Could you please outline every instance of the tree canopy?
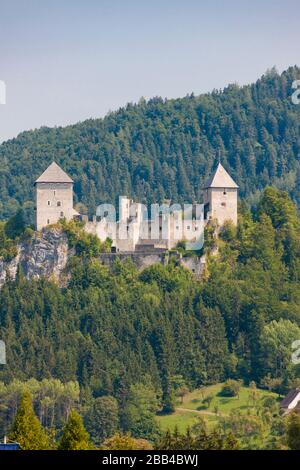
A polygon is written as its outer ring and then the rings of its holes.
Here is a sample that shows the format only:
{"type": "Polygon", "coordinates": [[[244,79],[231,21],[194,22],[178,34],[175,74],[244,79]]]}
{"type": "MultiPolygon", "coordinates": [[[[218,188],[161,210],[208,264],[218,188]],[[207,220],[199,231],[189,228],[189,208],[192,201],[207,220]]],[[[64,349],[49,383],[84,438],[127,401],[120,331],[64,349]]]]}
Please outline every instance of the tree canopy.
{"type": "Polygon", "coordinates": [[[126,194],[144,203],[161,202],[166,198],[179,202],[201,201],[203,184],[212,171],[215,162],[221,155],[223,164],[238,183],[240,196],[254,203],[258,200],[260,192],[269,184],[287,189],[295,201],[299,203],[299,180],[300,176],[299,157],[300,144],[299,123],[300,107],[293,104],[291,100],[293,81],[299,78],[299,68],[291,67],[280,75],[274,69],[267,72],[254,84],[241,87],[235,84],[200,96],[190,95],[183,98],[166,100],[159,97],[126,106],[102,119],[89,120],[67,127],[45,128],[21,133],[18,137],[0,144],[0,218],[8,218],[21,207],[33,218],[34,198],[33,182],[54,159],[75,181],[76,202],[80,203],[80,211],[95,214],[96,205],[104,202],[115,203],[119,194],[126,194]]]}

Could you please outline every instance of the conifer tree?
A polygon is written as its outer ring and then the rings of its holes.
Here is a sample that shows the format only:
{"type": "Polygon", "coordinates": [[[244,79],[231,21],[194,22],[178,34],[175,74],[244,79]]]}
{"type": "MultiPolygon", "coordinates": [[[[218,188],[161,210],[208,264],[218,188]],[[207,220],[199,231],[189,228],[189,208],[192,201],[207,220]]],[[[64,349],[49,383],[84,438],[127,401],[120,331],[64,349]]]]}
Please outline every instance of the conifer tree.
{"type": "Polygon", "coordinates": [[[115,398],[111,396],[103,396],[95,399],[94,400],[92,405],[89,409],[85,416],[84,422],[88,431],[90,434],[91,438],[95,443],[99,443],[115,434],[118,430],[119,424],[118,404],[115,398]]]}
{"type": "Polygon", "coordinates": [[[69,417],[68,421],[64,429],[63,434],[58,447],[59,450],[89,450],[93,449],[90,439],[90,437],[83,424],[81,416],[74,410],[72,410],[69,417]]]}
{"type": "Polygon", "coordinates": [[[20,406],[19,406],[11,432],[9,436],[10,440],[17,441],[20,445],[22,450],[44,450],[49,448],[49,441],[47,436],[34,412],[32,404],[32,399],[30,393],[26,391],[23,395],[20,406]]]}

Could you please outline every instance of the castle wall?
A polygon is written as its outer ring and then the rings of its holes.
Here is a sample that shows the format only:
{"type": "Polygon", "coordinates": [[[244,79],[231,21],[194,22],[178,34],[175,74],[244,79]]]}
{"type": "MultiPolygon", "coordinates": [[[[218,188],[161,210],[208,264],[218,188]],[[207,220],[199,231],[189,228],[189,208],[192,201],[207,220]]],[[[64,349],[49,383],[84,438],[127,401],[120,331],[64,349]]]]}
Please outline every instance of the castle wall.
{"type": "Polygon", "coordinates": [[[71,220],[74,214],[73,205],[73,183],[36,183],[36,227],[38,231],[47,225],[57,223],[60,218],[66,218],[67,220],[71,220]]]}
{"type": "Polygon", "coordinates": [[[195,244],[195,249],[199,249],[202,247],[203,242],[204,228],[204,224],[203,220],[193,219],[188,220],[181,217],[171,216],[170,219],[169,244],[169,249],[176,247],[179,241],[184,241],[188,243],[197,244],[197,248],[195,244]]]}
{"type": "Polygon", "coordinates": [[[85,221],[85,226],[84,228],[86,232],[95,235],[97,235],[102,242],[105,242],[107,238],[110,238],[115,244],[116,238],[116,226],[115,222],[108,221],[106,218],[99,220],[97,220],[95,216],[92,221],[85,221]]]}
{"type": "Polygon", "coordinates": [[[102,263],[110,267],[112,267],[115,261],[118,259],[123,262],[129,259],[136,265],[139,270],[141,270],[149,266],[156,264],[167,264],[167,259],[163,253],[161,254],[134,253],[132,252],[123,252],[121,253],[104,253],[99,255],[99,259],[100,259],[102,263]]]}
{"type": "Polygon", "coordinates": [[[167,265],[170,261],[170,259],[176,259],[179,264],[188,270],[194,273],[195,277],[200,277],[203,273],[205,266],[205,259],[197,257],[183,258],[179,253],[175,253],[170,257],[168,254],[164,253],[151,254],[147,253],[140,253],[124,252],[122,253],[104,253],[99,255],[99,258],[103,264],[112,267],[115,261],[118,259],[123,262],[129,259],[135,264],[138,270],[142,270],[152,265],[159,264],[167,265]]]}
{"type": "Polygon", "coordinates": [[[131,201],[128,197],[124,196],[119,196],[119,220],[123,222],[127,221],[130,215],[130,207],[131,201]]]}

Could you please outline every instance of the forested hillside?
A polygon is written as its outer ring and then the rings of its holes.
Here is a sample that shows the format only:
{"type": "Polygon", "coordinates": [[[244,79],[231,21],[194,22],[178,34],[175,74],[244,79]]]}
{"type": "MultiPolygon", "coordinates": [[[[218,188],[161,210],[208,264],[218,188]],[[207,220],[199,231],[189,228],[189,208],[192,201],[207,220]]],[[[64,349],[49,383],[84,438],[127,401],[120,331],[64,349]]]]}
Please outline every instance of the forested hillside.
{"type": "Polygon", "coordinates": [[[63,128],[44,128],[24,133],[0,146],[0,218],[6,218],[16,211],[20,205],[33,210],[33,181],[55,159],[75,180],[76,199],[87,207],[90,213],[94,213],[96,205],[101,202],[114,202],[119,194],[128,194],[143,202],[160,201],[165,198],[181,201],[201,200],[201,184],[211,172],[215,161],[220,155],[224,165],[239,185],[241,197],[253,195],[267,185],[271,183],[288,190],[295,201],[300,202],[299,184],[300,180],[299,162],[300,148],[300,106],[291,103],[292,82],[300,77],[300,68],[294,67],[279,75],[272,69],[253,85],[245,86],[229,85],[226,89],[199,96],[191,95],[181,99],[165,100],[156,97],[148,101],[142,100],[136,105],[130,104],[116,112],[108,114],[104,119],[90,120],[63,128]]]}
{"type": "Polygon", "coordinates": [[[260,200],[256,219],[246,209],[241,213],[238,229],[228,224],[224,229],[219,240],[207,244],[208,268],[202,283],[190,273],[177,265],[154,265],[139,273],[133,265],[117,262],[110,273],[91,252],[84,252],[70,259],[69,268],[71,276],[67,288],[61,289],[54,283],[45,280],[27,281],[20,270],[16,280],[7,282],[0,292],[0,337],[6,341],[8,366],[0,366],[0,380],[58,377],[62,382],[78,380],[81,386],[95,396],[113,395],[120,405],[127,399],[131,386],[141,384],[156,391],[164,408],[170,406],[174,376],[181,376],[188,387],[192,389],[201,385],[219,382],[229,377],[242,379],[247,383],[252,380],[265,387],[284,391],[296,382],[298,368],[291,363],[292,342],[300,338],[300,222],[295,207],[286,194],[268,187],[260,200]],[[210,257],[209,250],[213,243],[219,243],[219,255],[210,257]]]}

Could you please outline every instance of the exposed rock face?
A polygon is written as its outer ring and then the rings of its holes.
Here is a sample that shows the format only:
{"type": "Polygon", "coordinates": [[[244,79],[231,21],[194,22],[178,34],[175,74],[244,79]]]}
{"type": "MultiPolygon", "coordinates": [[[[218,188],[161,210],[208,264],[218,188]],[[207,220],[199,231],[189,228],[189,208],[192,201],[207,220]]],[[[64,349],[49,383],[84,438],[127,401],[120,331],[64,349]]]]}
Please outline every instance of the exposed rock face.
{"type": "Polygon", "coordinates": [[[18,251],[18,255],[10,262],[4,262],[0,257],[0,287],[4,284],[8,277],[15,279],[19,263],[20,254],[18,251]]]}
{"type": "Polygon", "coordinates": [[[204,256],[200,258],[196,257],[186,258],[181,258],[180,260],[180,264],[187,269],[193,272],[195,276],[200,278],[203,274],[205,268],[206,262],[205,263],[205,258],[204,256]]]}
{"type": "MultiPolygon", "coordinates": [[[[74,254],[73,250],[69,250],[67,235],[58,229],[47,229],[41,232],[36,232],[30,240],[21,243],[18,247],[18,254],[11,262],[4,262],[0,257],[0,288],[5,283],[8,278],[15,279],[19,265],[22,269],[24,274],[27,279],[37,279],[41,277],[56,280],[60,286],[64,286],[67,279],[65,270],[69,256],[74,254]]],[[[166,265],[169,261],[168,253],[141,253],[135,252],[133,253],[104,253],[99,256],[100,260],[105,264],[109,266],[113,265],[114,261],[118,258],[122,261],[130,257],[140,271],[141,270],[151,265],[160,263],[166,265]]],[[[197,277],[201,277],[204,267],[205,262],[203,258],[184,258],[178,253],[172,253],[172,259],[176,258],[177,262],[194,273],[197,277]]]]}
{"type": "Polygon", "coordinates": [[[11,262],[5,262],[0,259],[0,286],[3,285],[8,277],[14,279],[17,273],[18,266],[21,266],[25,276],[28,280],[41,277],[52,278],[59,281],[62,273],[67,264],[69,251],[67,236],[58,229],[53,229],[37,233],[28,241],[21,243],[18,247],[18,255],[11,262]]]}

